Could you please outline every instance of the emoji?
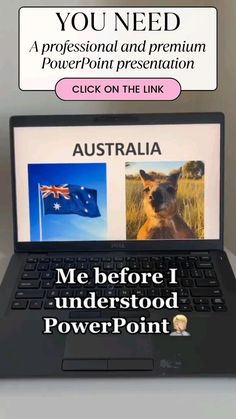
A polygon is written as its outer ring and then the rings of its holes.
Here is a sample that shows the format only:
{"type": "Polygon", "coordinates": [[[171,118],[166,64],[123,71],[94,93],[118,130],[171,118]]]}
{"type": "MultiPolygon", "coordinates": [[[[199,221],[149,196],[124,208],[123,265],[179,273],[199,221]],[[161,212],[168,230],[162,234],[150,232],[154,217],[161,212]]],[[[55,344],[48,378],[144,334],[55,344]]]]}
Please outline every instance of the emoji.
{"type": "Polygon", "coordinates": [[[186,332],[188,321],[187,317],[185,315],[179,314],[180,315],[176,315],[173,319],[173,328],[176,330],[169,335],[171,336],[190,336],[190,333],[186,332]]]}

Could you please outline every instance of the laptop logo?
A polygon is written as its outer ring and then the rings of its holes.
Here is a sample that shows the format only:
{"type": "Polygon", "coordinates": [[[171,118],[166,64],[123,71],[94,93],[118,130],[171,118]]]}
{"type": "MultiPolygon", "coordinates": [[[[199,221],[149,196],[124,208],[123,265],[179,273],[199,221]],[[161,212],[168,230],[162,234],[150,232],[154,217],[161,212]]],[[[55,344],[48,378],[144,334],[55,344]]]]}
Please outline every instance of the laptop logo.
{"type": "Polygon", "coordinates": [[[125,249],[126,246],[124,242],[115,242],[111,244],[111,248],[116,249],[125,249]]]}

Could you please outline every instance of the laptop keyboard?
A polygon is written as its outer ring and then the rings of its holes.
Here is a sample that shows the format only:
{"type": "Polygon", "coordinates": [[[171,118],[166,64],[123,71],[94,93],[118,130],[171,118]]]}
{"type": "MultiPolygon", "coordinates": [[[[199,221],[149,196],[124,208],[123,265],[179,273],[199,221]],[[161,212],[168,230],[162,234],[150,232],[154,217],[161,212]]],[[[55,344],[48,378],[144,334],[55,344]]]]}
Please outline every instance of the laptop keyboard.
{"type": "Polygon", "coordinates": [[[43,257],[31,256],[27,258],[23,271],[20,276],[11,306],[15,310],[37,310],[42,309],[49,310],[55,308],[54,297],[79,297],[84,298],[89,296],[89,292],[94,291],[98,297],[120,297],[135,294],[140,297],[159,297],[168,298],[174,290],[178,293],[179,312],[195,312],[203,313],[212,311],[217,312],[226,312],[227,308],[210,256],[206,255],[198,256],[180,256],[169,256],[141,257],[137,256],[123,257],[113,257],[109,256],[99,257],[43,257]],[[107,273],[115,271],[119,272],[124,267],[129,267],[130,271],[141,272],[161,272],[166,279],[161,286],[147,285],[134,286],[130,284],[124,285],[113,285],[95,286],[92,278],[86,285],[74,284],[56,284],[56,268],[71,269],[88,272],[89,278],[93,277],[93,268],[99,266],[101,271],[107,273]],[[168,280],[170,268],[177,268],[177,285],[169,285],[168,280]]]}

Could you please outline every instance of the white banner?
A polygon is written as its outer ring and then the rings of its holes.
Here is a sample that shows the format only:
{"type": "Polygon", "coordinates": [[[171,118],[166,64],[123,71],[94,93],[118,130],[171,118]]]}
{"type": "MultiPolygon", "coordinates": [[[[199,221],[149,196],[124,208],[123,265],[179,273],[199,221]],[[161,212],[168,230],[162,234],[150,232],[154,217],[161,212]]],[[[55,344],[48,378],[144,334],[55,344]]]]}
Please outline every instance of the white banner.
{"type": "Polygon", "coordinates": [[[183,90],[215,90],[217,86],[217,9],[210,7],[115,7],[84,8],[76,7],[22,7],[19,11],[19,85],[21,90],[54,90],[57,82],[63,78],[174,78],[179,82],[183,90]]]}

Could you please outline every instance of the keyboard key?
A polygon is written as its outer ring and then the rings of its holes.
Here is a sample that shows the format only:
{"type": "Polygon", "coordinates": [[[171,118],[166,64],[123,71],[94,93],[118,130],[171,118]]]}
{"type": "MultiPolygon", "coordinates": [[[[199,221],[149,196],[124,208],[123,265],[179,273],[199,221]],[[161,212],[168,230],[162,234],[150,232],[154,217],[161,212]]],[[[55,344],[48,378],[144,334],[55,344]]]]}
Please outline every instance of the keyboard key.
{"type": "Polygon", "coordinates": [[[49,289],[53,288],[53,284],[54,285],[53,281],[49,280],[50,281],[44,280],[43,279],[41,287],[44,289],[49,289]]]}
{"type": "Polygon", "coordinates": [[[106,310],[101,310],[100,313],[101,318],[104,319],[104,318],[107,319],[107,318],[110,319],[114,317],[118,317],[119,315],[119,314],[118,310],[114,309],[104,309],[106,310]]]}
{"type": "Polygon", "coordinates": [[[55,300],[47,300],[44,304],[44,308],[47,309],[55,309],[56,307],[55,300]]]}
{"type": "Polygon", "coordinates": [[[66,257],[65,259],[64,257],[64,262],[68,263],[72,263],[76,260],[74,258],[70,257],[66,257]]]}
{"type": "MultiPolygon", "coordinates": [[[[111,297],[112,297],[116,296],[116,290],[113,288],[108,288],[104,290],[104,296],[111,297]]],[[[97,291],[96,294],[97,296],[97,291]]]]}
{"type": "Polygon", "coordinates": [[[190,299],[188,298],[182,297],[178,299],[178,301],[179,305],[189,305],[190,303],[190,299]]]}
{"type": "MultiPolygon", "coordinates": [[[[95,291],[96,297],[100,297],[104,296],[104,292],[103,290],[99,288],[100,289],[96,289],[95,291]]],[[[94,290],[88,290],[88,293],[90,297],[90,293],[94,290]]],[[[119,295],[117,289],[116,291],[116,295],[119,295]]]]}
{"type": "Polygon", "coordinates": [[[222,304],[216,304],[214,305],[213,306],[213,310],[216,312],[226,312],[227,310],[227,309],[226,305],[222,304]]]}
{"type": "Polygon", "coordinates": [[[22,310],[27,308],[28,301],[26,300],[22,300],[20,301],[13,301],[12,304],[12,309],[20,309],[22,310]]]}
{"type": "Polygon", "coordinates": [[[58,257],[54,257],[53,259],[52,257],[52,262],[56,263],[60,263],[64,260],[62,258],[58,257]]]}
{"type": "Polygon", "coordinates": [[[119,296],[122,297],[130,296],[131,294],[131,289],[120,289],[119,292],[119,296]]]}
{"type": "Polygon", "coordinates": [[[197,268],[207,269],[208,267],[209,269],[213,268],[213,267],[212,263],[208,262],[198,262],[197,264],[197,268]]]}
{"type": "Polygon", "coordinates": [[[114,268],[114,267],[113,263],[107,262],[106,261],[103,265],[103,268],[106,270],[113,270],[114,268]]]}
{"type": "Polygon", "coordinates": [[[42,290],[23,290],[25,291],[20,291],[16,292],[15,298],[20,299],[36,299],[43,298],[44,296],[44,291],[42,290]]]}
{"type": "Polygon", "coordinates": [[[187,270],[179,269],[177,272],[177,277],[180,278],[185,278],[189,276],[189,271],[187,270]]]}
{"type": "Polygon", "coordinates": [[[187,288],[182,288],[174,290],[177,291],[178,295],[178,297],[188,297],[189,295],[189,289],[187,288]]]}
{"type": "Polygon", "coordinates": [[[49,268],[49,264],[45,263],[39,263],[37,268],[39,272],[40,271],[47,271],[49,268]]]}
{"type": "Polygon", "coordinates": [[[165,256],[164,259],[165,262],[169,264],[170,263],[171,263],[175,262],[175,258],[170,256],[165,256]]]}
{"type": "MultiPolygon", "coordinates": [[[[87,283],[83,285],[85,286],[83,287],[90,288],[94,288],[95,286],[94,280],[93,279],[89,279],[87,283]]],[[[98,287],[106,287],[106,284],[102,284],[98,287]]]]}
{"type": "Polygon", "coordinates": [[[209,301],[208,298],[194,298],[194,303],[196,304],[205,305],[209,305],[209,301]]]}
{"type": "Polygon", "coordinates": [[[51,260],[47,257],[41,257],[40,260],[40,262],[45,263],[49,263],[50,261],[51,260]]]}
{"type": "Polygon", "coordinates": [[[127,266],[126,262],[118,262],[120,263],[116,263],[116,268],[118,269],[122,269],[122,268],[127,266]]]}
{"type": "Polygon", "coordinates": [[[72,319],[82,318],[87,319],[96,318],[100,318],[101,316],[101,311],[92,309],[88,310],[74,310],[69,312],[69,318],[72,319]]]}
{"type": "Polygon", "coordinates": [[[149,310],[138,310],[132,309],[134,310],[120,310],[119,313],[119,317],[123,317],[127,319],[128,318],[141,318],[139,317],[143,316],[147,318],[150,317],[150,313],[149,310]]]}
{"type": "Polygon", "coordinates": [[[173,290],[171,289],[161,289],[161,296],[165,298],[170,297],[172,297],[172,294],[173,290]]]}
{"type": "Polygon", "coordinates": [[[192,256],[188,257],[189,262],[192,264],[192,269],[196,268],[196,266],[199,260],[197,257],[193,257],[192,256]]]}
{"type": "Polygon", "coordinates": [[[79,262],[77,265],[77,269],[82,270],[86,270],[88,268],[88,264],[84,262],[79,262]]]}
{"type": "Polygon", "coordinates": [[[60,292],[60,297],[68,297],[66,298],[70,297],[73,297],[73,290],[69,289],[70,290],[62,289],[60,292]]]}
{"type": "Polygon", "coordinates": [[[40,277],[40,273],[38,272],[24,272],[21,277],[22,279],[27,280],[35,280],[33,279],[38,280],[40,277]]]}
{"type": "Polygon", "coordinates": [[[68,288],[68,284],[64,283],[56,283],[54,284],[55,288],[60,288],[58,289],[63,288],[68,288]]]}
{"type": "Polygon", "coordinates": [[[144,297],[146,294],[146,290],[142,289],[135,289],[133,290],[133,294],[134,294],[138,297],[144,297]]]}
{"type": "Polygon", "coordinates": [[[55,273],[53,272],[43,272],[41,276],[41,279],[54,279],[55,275],[55,273]]]}
{"type": "Polygon", "coordinates": [[[38,259],[34,257],[28,257],[27,260],[28,263],[33,263],[33,264],[37,263],[38,259]]]}
{"type": "MultiPolygon", "coordinates": [[[[167,286],[171,288],[172,288],[181,287],[179,286],[183,287],[182,281],[181,283],[180,281],[182,280],[177,279],[173,284],[168,281],[167,282],[167,286]]],[[[160,286],[165,286],[165,281],[163,281],[163,283],[158,286],[162,287],[160,286]]]]}
{"type": "Polygon", "coordinates": [[[207,278],[205,279],[196,279],[196,285],[200,287],[214,287],[219,286],[219,284],[218,280],[214,279],[207,278]]]}
{"type": "Polygon", "coordinates": [[[55,271],[57,269],[62,269],[64,268],[64,264],[61,262],[57,262],[55,263],[51,263],[50,268],[51,270],[55,271]]]}
{"type": "Polygon", "coordinates": [[[221,290],[220,289],[210,288],[193,288],[191,291],[191,295],[194,297],[215,297],[219,296],[219,298],[222,294],[221,290]]]}
{"type": "Polygon", "coordinates": [[[216,304],[221,304],[219,305],[224,304],[225,304],[225,300],[222,298],[213,298],[212,301],[212,303],[218,305],[216,304]]]}
{"type": "Polygon", "coordinates": [[[24,268],[25,271],[34,271],[36,268],[36,264],[34,263],[26,263],[25,267],[24,268]]]}
{"type": "Polygon", "coordinates": [[[210,306],[206,305],[195,305],[195,310],[198,312],[209,312],[211,311],[210,306]]]}
{"type": "Polygon", "coordinates": [[[192,312],[192,310],[193,310],[191,305],[187,304],[187,305],[180,304],[179,307],[179,311],[184,312],[192,312]]]}
{"type": "Polygon", "coordinates": [[[127,265],[131,268],[130,269],[134,270],[138,270],[140,266],[137,262],[131,262],[127,265]]]}
{"type": "Polygon", "coordinates": [[[99,262],[99,258],[97,257],[90,257],[89,260],[91,262],[99,262]]]}
{"type": "Polygon", "coordinates": [[[186,257],[184,256],[178,256],[177,255],[176,260],[180,262],[185,261],[186,257]]]}
{"type": "Polygon", "coordinates": [[[196,269],[192,269],[190,272],[192,277],[195,278],[200,278],[202,277],[202,273],[201,271],[196,269]]]}
{"type": "Polygon", "coordinates": [[[146,292],[147,296],[150,297],[156,297],[161,296],[161,290],[158,288],[148,288],[146,292]]]}
{"type": "Polygon", "coordinates": [[[88,294],[88,290],[84,289],[79,289],[75,290],[75,296],[82,298],[85,298],[88,294]]]}
{"type": "Polygon", "coordinates": [[[204,270],[204,274],[206,278],[216,278],[216,274],[214,270],[212,269],[209,270],[208,268],[208,270],[204,270]]]}
{"type": "Polygon", "coordinates": [[[193,287],[194,285],[194,281],[191,279],[183,279],[181,282],[183,287],[193,287]]]}
{"type": "Polygon", "coordinates": [[[210,261],[210,257],[208,256],[202,256],[199,258],[203,261],[210,261]]]}
{"type": "Polygon", "coordinates": [[[183,269],[194,269],[195,267],[194,263],[190,261],[185,261],[187,262],[182,262],[181,265],[183,269]]]}
{"type": "Polygon", "coordinates": [[[34,281],[21,281],[18,286],[19,289],[38,289],[40,285],[40,281],[32,280],[34,281]]]}
{"type": "Polygon", "coordinates": [[[59,296],[59,290],[55,290],[55,289],[53,290],[48,290],[47,293],[47,297],[50,298],[54,298],[59,296]]]}
{"type": "Polygon", "coordinates": [[[29,308],[32,309],[41,309],[42,307],[42,300],[34,300],[30,302],[29,308]]]}
{"type": "Polygon", "coordinates": [[[64,268],[65,270],[72,269],[76,268],[77,266],[77,264],[73,262],[68,263],[70,262],[66,263],[64,263],[64,268]]]}
{"type": "MultiPolygon", "coordinates": [[[[162,257],[158,256],[153,256],[149,259],[151,259],[151,261],[162,262],[163,258],[162,260],[162,257]]],[[[141,260],[143,259],[141,258],[140,258],[141,260]]]]}
{"type": "Polygon", "coordinates": [[[89,264],[89,268],[92,269],[95,267],[99,267],[101,272],[102,270],[102,266],[101,262],[90,262],[89,264]]]}
{"type": "Polygon", "coordinates": [[[148,269],[148,270],[153,268],[153,264],[149,262],[142,262],[142,265],[143,269],[146,269],[144,270],[148,269]]]}

